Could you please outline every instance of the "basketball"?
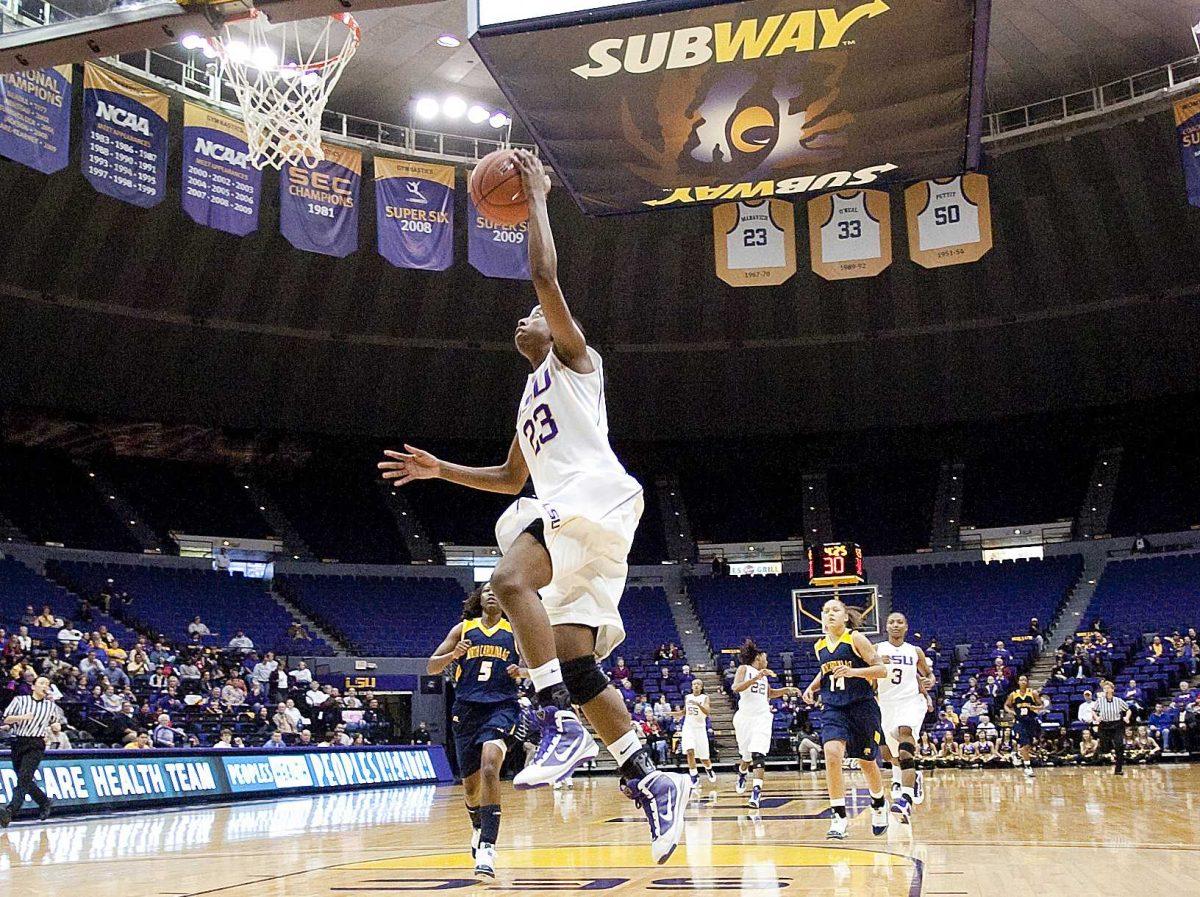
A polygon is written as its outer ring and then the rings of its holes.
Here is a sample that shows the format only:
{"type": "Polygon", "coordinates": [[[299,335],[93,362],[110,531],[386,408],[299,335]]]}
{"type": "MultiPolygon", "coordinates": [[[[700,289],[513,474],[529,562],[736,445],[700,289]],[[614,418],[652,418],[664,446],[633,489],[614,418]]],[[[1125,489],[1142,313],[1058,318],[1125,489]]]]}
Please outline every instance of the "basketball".
{"type": "Polygon", "coordinates": [[[515,226],[529,220],[529,207],[523,189],[520,172],[515,161],[515,152],[509,148],[495,151],[484,157],[470,175],[468,186],[471,197],[480,213],[493,222],[500,225],[515,226]]]}

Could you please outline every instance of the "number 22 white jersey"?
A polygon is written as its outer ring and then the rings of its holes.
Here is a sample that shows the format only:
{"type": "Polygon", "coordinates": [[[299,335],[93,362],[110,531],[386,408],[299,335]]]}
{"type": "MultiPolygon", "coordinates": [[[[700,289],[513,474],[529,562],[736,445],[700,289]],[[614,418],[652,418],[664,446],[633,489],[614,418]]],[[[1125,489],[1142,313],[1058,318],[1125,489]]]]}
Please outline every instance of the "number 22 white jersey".
{"type": "MultiPolygon", "coordinates": [[[[766,676],[758,679],[746,689],[739,693],[738,713],[746,715],[758,715],[763,714],[770,715],[771,710],[768,698],[769,683],[766,676]]],[[[743,666],[743,682],[758,675],[759,670],[751,666],[743,666]]]]}
{"type": "Polygon", "coordinates": [[[880,703],[896,704],[919,700],[924,703],[924,698],[920,691],[917,666],[919,652],[917,647],[906,642],[896,647],[887,640],[875,646],[887,669],[887,676],[878,680],[878,694],[880,703]]]}
{"type": "Polygon", "coordinates": [[[517,437],[539,501],[552,528],[574,516],[598,521],[642,491],[639,483],[627,473],[609,444],[602,358],[591,346],[586,350],[595,370],[585,375],[573,371],[552,351],[528,378],[517,418],[517,437]]]}

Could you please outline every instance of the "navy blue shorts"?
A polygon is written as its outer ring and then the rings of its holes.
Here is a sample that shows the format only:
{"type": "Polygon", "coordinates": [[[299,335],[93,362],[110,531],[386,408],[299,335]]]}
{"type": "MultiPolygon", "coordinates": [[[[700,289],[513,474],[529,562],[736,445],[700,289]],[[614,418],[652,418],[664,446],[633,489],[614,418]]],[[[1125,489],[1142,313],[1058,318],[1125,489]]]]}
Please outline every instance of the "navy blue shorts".
{"type": "Polygon", "coordinates": [[[822,744],[838,740],[846,743],[846,756],[864,760],[877,760],[883,739],[881,713],[878,703],[874,699],[852,703],[845,707],[824,707],[821,712],[821,733],[822,744]]]}
{"type": "Polygon", "coordinates": [[[1029,746],[1034,744],[1041,733],[1040,723],[1036,715],[1031,713],[1027,715],[1018,715],[1014,726],[1014,730],[1018,745],[1023,746],[1029,746]]]}
{"type": "Polygon", "coordinates": [[[497,740],[507,741],[513,734],[520,719],[520,709],[516,699],[492,703],[456,702],[453,711],[453,732],[461,777],[465,779],[481,769],[482,746],[487,742],[497,740]]]}

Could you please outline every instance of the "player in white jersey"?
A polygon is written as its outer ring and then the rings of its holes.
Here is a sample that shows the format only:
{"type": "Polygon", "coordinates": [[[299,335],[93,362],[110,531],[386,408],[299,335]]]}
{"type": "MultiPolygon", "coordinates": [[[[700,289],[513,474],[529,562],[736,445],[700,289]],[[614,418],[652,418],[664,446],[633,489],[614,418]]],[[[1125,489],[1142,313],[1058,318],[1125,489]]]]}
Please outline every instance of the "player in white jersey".
{"type": "Polygon", "coordinates": [[[515,436],[504,464],[481,468],[459,466],[407,445],[404,452],[386,452],[383,477],[397,487],[418,479],[439,478],[475,489],[517,495],[532,477],[536,499],[518,499],[497,523],[497,540],[503,554],[490,583],[512,625],[540,702],[541,741],[533,761],[514,778],[516,787],[536,787],[565,779],[574,769],[596,757],[597,747],[571,708],[579,705],[614,757],[623,775],[625,792],[645,811],[651,830],[653,859],[664,863],[678,844],[692,784],[685,775],[658,771],[635,729],[624,701],[597,664],[625,639],[618,604],[627,579],[627,557],[643,507],[641,486],[625,470],[609,444],[602,361],[571,314],[558,282],[557,257],[545,199],[550,184],[542,163],[528,151],[515,152],[530,210],[528,237],[530,271],[539,304],[516,325],[515,345],[532,367],[519,408],[515,436]]]}
{"type": "Polygon", "coordinates": [[[799,689],[788,687],[777,689],[769,686],[769,679],[775,673],[767,667],[767,655],[749,637],[740,650],[740,665],[735,675],[733,690],[739,697],[738,708],[733,717],[733,721],[740,759],[736,789],[739,794],[745,793],[748,773],[753,769],[752,792],[747,805],[752,809],[759,809],[764,779],[765,759],[770,749],[772,738],[773,714],[769,700],[786,695],[800,695],[799,689]]]}
{"type": "Polygon", "coordinates": [[[771,202],[767,199],[754,202],[738,201],[737,206],[737,218],[733,227],[726,235],[728,267],[734,269],[777,268],[786,266],[786,231],[773,219],[771,202]]]}
{"type": "Polygon", "coordinates": [[[926,205],[917,216],[919,249],[925,251],[978,243],[981,239],[980,208],[965,195],[962,175],[946,181],[927,181],[929,193],[926,205]]]}
{"type": "Polygon", "coordinates": [[[710,781],[715,781],[716,777],[712,766],[707,726],[707,721],[711,714],[711,706],[709,698],[704,692],[704,684],[698,677],[691,682],[691,693],[685,696],[683,709],[679,714],[683,720],[680,743],[681,750],[686,754],[690,777],[693,787],[697,786],[699,781],[697,761],[702,761],[710,781]]]}
{"type": "Polygon", "coordinates": [[[921,647],[907,643],[908,621],[903,613],[894,612],[889,615],[886,625],[888,640],[877,645],[877,651],[887,670],[886,676],[878,681],[878,699],[882,716],[882,726],[885,738],[884,758],[891,764],[894,801],[892,811],[900,816],[903,822],[910,822],[920,776],[915,766],[916,742],[920,735],[924,719],[931,708],[926,690],[932,685],[931,667],[921,647]]]}

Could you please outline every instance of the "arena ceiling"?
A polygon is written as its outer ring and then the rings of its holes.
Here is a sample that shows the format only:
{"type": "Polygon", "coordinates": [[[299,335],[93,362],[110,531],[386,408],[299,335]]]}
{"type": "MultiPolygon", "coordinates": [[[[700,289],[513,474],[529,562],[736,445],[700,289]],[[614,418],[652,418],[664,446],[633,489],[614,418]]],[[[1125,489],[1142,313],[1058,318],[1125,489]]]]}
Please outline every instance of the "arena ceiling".
{"type": "MultiPolygon", "coordinates": [[[[1196,54],[1191,27],[1200,20],[1200,0],[994,0],[987,86],[989,111],[999,111],[1097,85],[1196,54]]],[[[344,75],[330,108],[383,121],[406,122],[408,104],[414,96],[458,94],[469,100],[502,107],[505,99],[466,40],[466,0],[447,1],[360,14],[367,35],[355,61],[344,75]],[[446,50],[435,42],[446,32],[464,39],[460,47],[446,50]]]]}

